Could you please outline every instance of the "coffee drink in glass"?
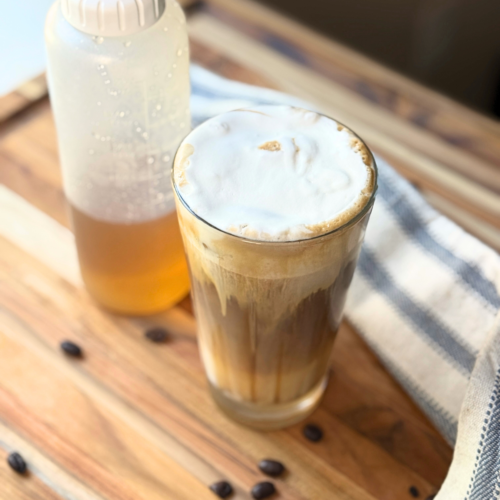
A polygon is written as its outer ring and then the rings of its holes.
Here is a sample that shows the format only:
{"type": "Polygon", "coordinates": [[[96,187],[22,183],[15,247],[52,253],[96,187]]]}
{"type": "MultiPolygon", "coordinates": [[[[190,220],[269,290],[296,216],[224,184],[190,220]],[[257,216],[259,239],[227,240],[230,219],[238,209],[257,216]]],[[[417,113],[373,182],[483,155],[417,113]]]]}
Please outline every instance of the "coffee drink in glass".
{"type": "Polygon", "coordinates": [[[173,180],[180,226],[190,270],[193,300],[198,324],[200,350],[214,399],[225,412],[238,421],[259,429],[276,429],[295,423],[314,411],[325,389],[330,355],[374,200],[377,172],[373,156],[361,139],[343,125],[321,114],[287,106],[259,106],[225,113],[202,124],[183,141],[174,161],[173,180]]]}

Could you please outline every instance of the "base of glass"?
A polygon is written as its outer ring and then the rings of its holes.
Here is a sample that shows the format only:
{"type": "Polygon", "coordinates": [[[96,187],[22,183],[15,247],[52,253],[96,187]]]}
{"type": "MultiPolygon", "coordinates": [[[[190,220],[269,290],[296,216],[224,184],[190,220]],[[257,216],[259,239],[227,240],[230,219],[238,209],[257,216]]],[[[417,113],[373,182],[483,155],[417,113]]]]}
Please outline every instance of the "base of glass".
{"type": "Polygon", "coordinates": [[[216,387],[211,383],[209,383],[211,392],[214,399],[217,404],[229,417],[238,422],[255,429],[266,431],[281,429],[296,424],[311,414],[317,407],[325,391],[328,382],[328,378],[326,375],[315,387],[302,397],[291,402],[280,404],[263,404],[251,403],[238,400],[231,397],[225,392],[216,387]]]}

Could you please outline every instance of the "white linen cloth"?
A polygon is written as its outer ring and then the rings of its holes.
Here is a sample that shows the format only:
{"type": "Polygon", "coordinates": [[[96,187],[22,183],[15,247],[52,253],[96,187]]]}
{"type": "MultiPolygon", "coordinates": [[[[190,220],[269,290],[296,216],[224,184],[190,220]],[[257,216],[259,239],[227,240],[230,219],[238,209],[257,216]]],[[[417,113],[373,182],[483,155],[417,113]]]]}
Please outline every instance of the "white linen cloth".
{"type": "MultiPolygon", "coordinates": [[[[500,497],[500,320],[496,319],[500,308],[500,256],[428,205],[418,192],[382,159],[377,157],[379,172],[379,190],[346,306],[345,314],[389,370],[420,406],[455,449],[453,462],[445,482],[435,500],[488,500],[500,497]]],[[[224,79],[197,66],[191,65],[193,126],[221,112],[260,103],[282,103],[308,107],[307,103],[278,92],[224,79]]]]}

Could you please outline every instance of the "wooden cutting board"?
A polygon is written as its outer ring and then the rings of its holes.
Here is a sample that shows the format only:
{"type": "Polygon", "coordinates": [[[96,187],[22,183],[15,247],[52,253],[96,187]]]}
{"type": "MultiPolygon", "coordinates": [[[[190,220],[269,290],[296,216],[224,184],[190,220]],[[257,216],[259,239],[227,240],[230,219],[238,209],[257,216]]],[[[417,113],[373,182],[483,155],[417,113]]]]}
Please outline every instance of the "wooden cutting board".
{"type": "MultiPolygon", "coordinates": [[[[332,359],[333,376],[321,407],[307,420],[324,428],[324,440],[312,444],[301,435],[302,425],[271,433],[259,433],[233,423],[217,410],[209,395],[196,344],[196,327],[189,298],[166,313],[139,320],[110,315],[93,302],[82,286],[62,192],[54,126],[48,101],[45,97],[0,124],[0,270],[0,498],[8,500],[152,500],[215,499],[207,486],[221,478],[230,481],[236,489],[233,499],[249,499],[251,486],[265,479],[256,466],[263,457],[281,460],[289,472],[275,482],[280,498],[294,500],[352,499],[413,499],[410,488],[415,487],[423,500],[438,490],[451,460],[452,450],[347,323],[342,326],[332,359]],[[6,455],[16,449],[28,461],[30,473],[19,477],[6,465],[6,455]],[[81,361],[63,356],[58,344],[65,339],[74,340],[85,352],[81,361]],[[171,333],[167,342],[154,345],[143,336],[149,326],[163,326],[171,333]]],[[[376,151],[384,154],[432,199],[478,229],[477,234],[492,244],[498,239],[500,126],[453,103],[251,2],[236,0],[213,0],[189,9],[193,60],[227,77],[292,92],[323,107],[325,111],[360,131],[376,151]]]]}

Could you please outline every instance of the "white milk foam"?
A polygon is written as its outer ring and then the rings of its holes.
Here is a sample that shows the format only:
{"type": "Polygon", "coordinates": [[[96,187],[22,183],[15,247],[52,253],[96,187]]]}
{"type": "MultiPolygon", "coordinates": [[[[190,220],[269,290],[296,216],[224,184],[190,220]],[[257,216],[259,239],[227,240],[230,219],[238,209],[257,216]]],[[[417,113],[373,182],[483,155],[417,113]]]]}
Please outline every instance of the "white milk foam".
{"type": "Polygon", "coordinates": [[[364,144],[347,129],[333,120],[317,113],[287,106],[259,106],[252,108],[228,112],[206,122],[193,131],[183,142],[175,161],[175,181],[183,199],[194,213],[217,228],[252,239],[271,241],[288,241],[309,238],[329,231],[344,224],[362,210],[372,194],[374,181],[373,159],[364,144]]]}

